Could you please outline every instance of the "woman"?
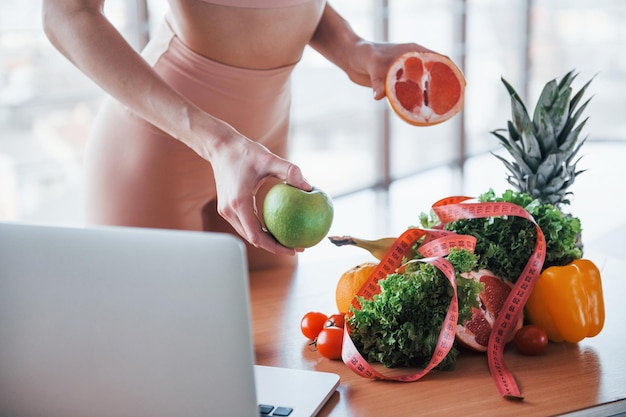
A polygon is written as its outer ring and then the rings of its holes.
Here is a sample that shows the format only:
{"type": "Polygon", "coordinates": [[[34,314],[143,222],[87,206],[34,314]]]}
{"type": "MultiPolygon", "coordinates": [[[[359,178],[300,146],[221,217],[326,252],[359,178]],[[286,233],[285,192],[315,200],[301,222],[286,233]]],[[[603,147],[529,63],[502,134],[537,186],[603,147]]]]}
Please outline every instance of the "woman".
{"type": "Polygon", "coordinates": [[[289,81],[291,71],[308,44],[343,70],[354,83],[373,88],[375,100],[384,98],[384,79],[390,63],[403,52],[425,49],[415,44],[388,44],[369,42],[359,37],[342,17],[324,0],[170,0],[170,11],[160,29],[140,55],[123,38],[103,14],[103,0],[44,0],[43,20],[45,33],[55,47],[110,95],[94,125],[86,155],[88,220],[98,224],[213,231],[237,233],[247,241],[250,269],[294,264],[296,251],[278,244],[264,229],[256,213],[256,206],[270,185],[280,180],[307,191],[311,188],[298,167],[286,160],[290,101],[289,81]]]}

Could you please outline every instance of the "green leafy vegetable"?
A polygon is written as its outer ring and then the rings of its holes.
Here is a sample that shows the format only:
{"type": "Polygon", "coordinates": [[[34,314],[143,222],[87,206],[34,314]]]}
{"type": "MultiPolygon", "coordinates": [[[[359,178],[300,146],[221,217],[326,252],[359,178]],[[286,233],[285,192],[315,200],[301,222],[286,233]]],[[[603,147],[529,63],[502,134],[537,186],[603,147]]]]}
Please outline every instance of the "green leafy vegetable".
{"type": "MultiPolygon", "coordinates": [[[[479,257],[478,266],[489,270],[498,276],[516,282],[533,252],[536,240],[536,228],[529,220],[514,216],[509,216],[474,219],[463,219],[444,225],[445,229],[461,234],[474,236],[477,240],[475,252],[479,257]]],[[[563,212],[554,204],[542,203],[525,193],[507,190],[498,198],[492,189],[478,197],[479,202],[506,202],[513,203],[525,208],[533,217],[545,235],[546,243],[546,257],[543,268],[556,265],[565,265],[575,259],[582,257],[580,238],[582,227],[579,219],[563,212]]],[[[430,227],[439,221],[433,213],[429,216],[422,213],[420,220],[423,226],[430,227]]]]}
{"type": "MultiPolygon", "coordinates": [[[[352,309],[354,314],[347,322],[351,329],[351,336],[357,348],[369,362],[378,362],[388,367],[411,366],[425,367],[432,357],[453,293],[452,287],[442,272],[431,264],[420,262],[410,263],[403,273],[389,274],[387,278],[379,281],[381,292],[370,300],[360,299],[361,310],[352,309]]],[[[471,317],[471,307],[478,307],[478,293],[483,290],[483,285],[473,280],[460,277],[461,273],[467,272],[475,268],[477,259],[475,255],[465,249],[453,249],[447,258],[455,269],[457,281],[457,290],[459,298],[459,320],[471,317]]],[[[449,370],[454,368],[458,352],[455,345],[439,365],[438,369],[449,370]]]]}

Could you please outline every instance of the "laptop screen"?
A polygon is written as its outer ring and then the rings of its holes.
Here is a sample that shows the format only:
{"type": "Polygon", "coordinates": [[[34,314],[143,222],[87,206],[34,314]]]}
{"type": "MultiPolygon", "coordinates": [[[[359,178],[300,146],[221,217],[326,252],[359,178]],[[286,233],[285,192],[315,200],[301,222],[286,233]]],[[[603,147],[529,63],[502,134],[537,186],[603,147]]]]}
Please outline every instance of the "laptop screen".
{"type": "Polygon", "coordinates": [[[103,417],[210,415],[258,415],[254,383],[254,358],[251,332],[247,275],[244,246],[236,237],[221,234],[108,227],[86,229],[0,224],[0,415],[90,416],[103,417]]]}

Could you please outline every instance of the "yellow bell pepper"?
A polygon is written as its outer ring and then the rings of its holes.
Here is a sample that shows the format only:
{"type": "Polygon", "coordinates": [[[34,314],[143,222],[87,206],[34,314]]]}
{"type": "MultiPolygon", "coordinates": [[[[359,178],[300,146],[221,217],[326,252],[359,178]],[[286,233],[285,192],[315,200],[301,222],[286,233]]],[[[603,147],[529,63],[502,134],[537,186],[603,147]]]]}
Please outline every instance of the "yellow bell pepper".
{"type": "Polygon", "coordinates": [[[605,316],[604,304],[600,272],[593,262],[585,259],[578,259],[565,266],[554,266],[547,268],[542,272],[537,280],[525,307],[527,317],[530,322],[537,325],[545,330],[550,340],[556,342],[566,341],[572,343],[576,343],[587,337],[596,336],[603,328],[605,316]]]}

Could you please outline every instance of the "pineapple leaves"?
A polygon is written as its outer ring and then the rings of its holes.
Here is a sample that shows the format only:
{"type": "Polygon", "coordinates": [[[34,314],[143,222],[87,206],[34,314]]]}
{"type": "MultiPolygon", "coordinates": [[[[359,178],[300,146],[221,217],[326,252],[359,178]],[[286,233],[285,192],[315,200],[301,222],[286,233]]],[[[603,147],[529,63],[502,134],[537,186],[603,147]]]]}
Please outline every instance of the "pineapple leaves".
{"type": "Polygon", "coordinates": [[[514,88],[502,77],[501,80],[507,89],[510,96],[512,100],[514,99],[518,102],[519,102],[525,112],[527,113],[526,107],[525,106],[521,98],[514,88]]]}
{"type": "Polygon", "coordinates": [[[569,100],[571,93],[571,89],[568,84],[561,89],[562,85],[553,80],[545,85],[539,98],[533,117],[533,124],[542,147],[542,152],[548,153],[558,147],[557,139],[561,131],[567,122],[569,114],[569,100]]]}
{"type": "Polygon", "coordinates": [[[589,81],[572,97],[572,84],[578,75],[572,70],[559,81],[553,80],[546,83],[537,102],[531,121],[524,103],[513,87],[502,77],[502,81],[510,96],[512,115],[512,120],[507,122],[507,129],[499,129],[492,132],[514,160],[510,162],[503,157],[496,155],[504,164],[510,174],[507,179],[518,191],[529,194],[543,202],[555,205],[570,203],[566,196],[572,193],[567,191],[578,175],[585,171],[577,171],[575,157],[586,139],[581,139],[580,135],[587,122],[586,118],[579,122],[591,99],[583,100],[583,96],[593,79],[589,81]],[[508,137],[500,132],[507,131],[508,137]]]}
{"type": "MultiPolygon", "coordinates": [[[[572,99],[570,103],[570,113],[574,111],[579,102],[582,98],[586,90],[591,83],[595,77],[594,77],[586,83],[575,95],[572,99]]],[[[587,100],[588,101],[591,99],[587,100]]]]}
{"type": "MultiPolygon", "coordinates": [[[[518,145],[519,137],[515,132],[511,135],[511,130],[512,126],[510,121],[509,124],[509,132],[510,134],[509,139],[498,132],[503,130],[498,130],[491,132],[494,135],[499,139],[501,143],[505,148],[513,157],[513,159],[518,163],[513,165],[520,166],[521,172],[527,172],[531,171],[531,168],[526,161],[524,150],[518,145]]],[[[501,156],[493,155],[504,162],[505,161],[501,156]]]]}
{"type": "Polygon", "coordinates": [[[572,163],[573,158],[574,158],[586,140],[588,138],[584,138],[584,139],[577,143],[575,148],[567,158],[565,162],[569,166],[571,165],[575,170],[575,167],[578,162],[582,157],[579,157],[575,163],[572,163]]]}
{"type": "Polygon", "coordinates": [[[502,161],[505,166],[511,173],[511,175],[508,175],[507,178],[508,183],[513,186],[517,190],[526,189],[519,181],[523,181],[522,172],[520,169],[519,165],[514,162],[507,161],[506,159],[496,154],[491,154],[501,161],[502,161]]]}
{"type": "Polygon", "coordinates": [[[514,141],[521,140],[522,150],[526,157],[526,162],[535,168],[540,161],[541,153],[540,145],[535,136],[533,124],[529,116],[526,108],[518,93],[515,90],[506,80],[502,79],[503,84],[505,85],[511,96],[512,120],[508,127],[511,137],[514,141]]]}
{"type": "MultiPolygon", "coordinates": [[[[566,148],[565,144],[571,135],[572,130],[580,117],[583,113],[591,99],[588,99],[572,116],[573,106],[570,107],[570,117],[567,122],[563,129],[559,132],[559,136],[557,140],[561,149],[566,148]]],[[[580,132],[585,124],[587,119],[581,122],[581,123],[576,130],[580,132]]]]}
{"type": "MultiPolygon", "coordinates": [[[[579,140],[579,136],[583,128],[586,123],[587,119],[586,119],[578,125],[573,131],[567,132],[567,136],[559,148],[559,152],[567,153],[571,152],[573,154],[577,153],[573,149],[577,144],[579,140]]],[[[582,140],[580,145],[586,140],[582,140]]]]}
{"type": "Polygon", "coordinates": [[[555,127],[549,113],[545,108],[538,106],[534,114],[533,123],[538,137],[541,138],[541,144],[542,152],[546,153],[552,151],[558,147],[558,143],[557,136],[554,135],[555,127]]]}

